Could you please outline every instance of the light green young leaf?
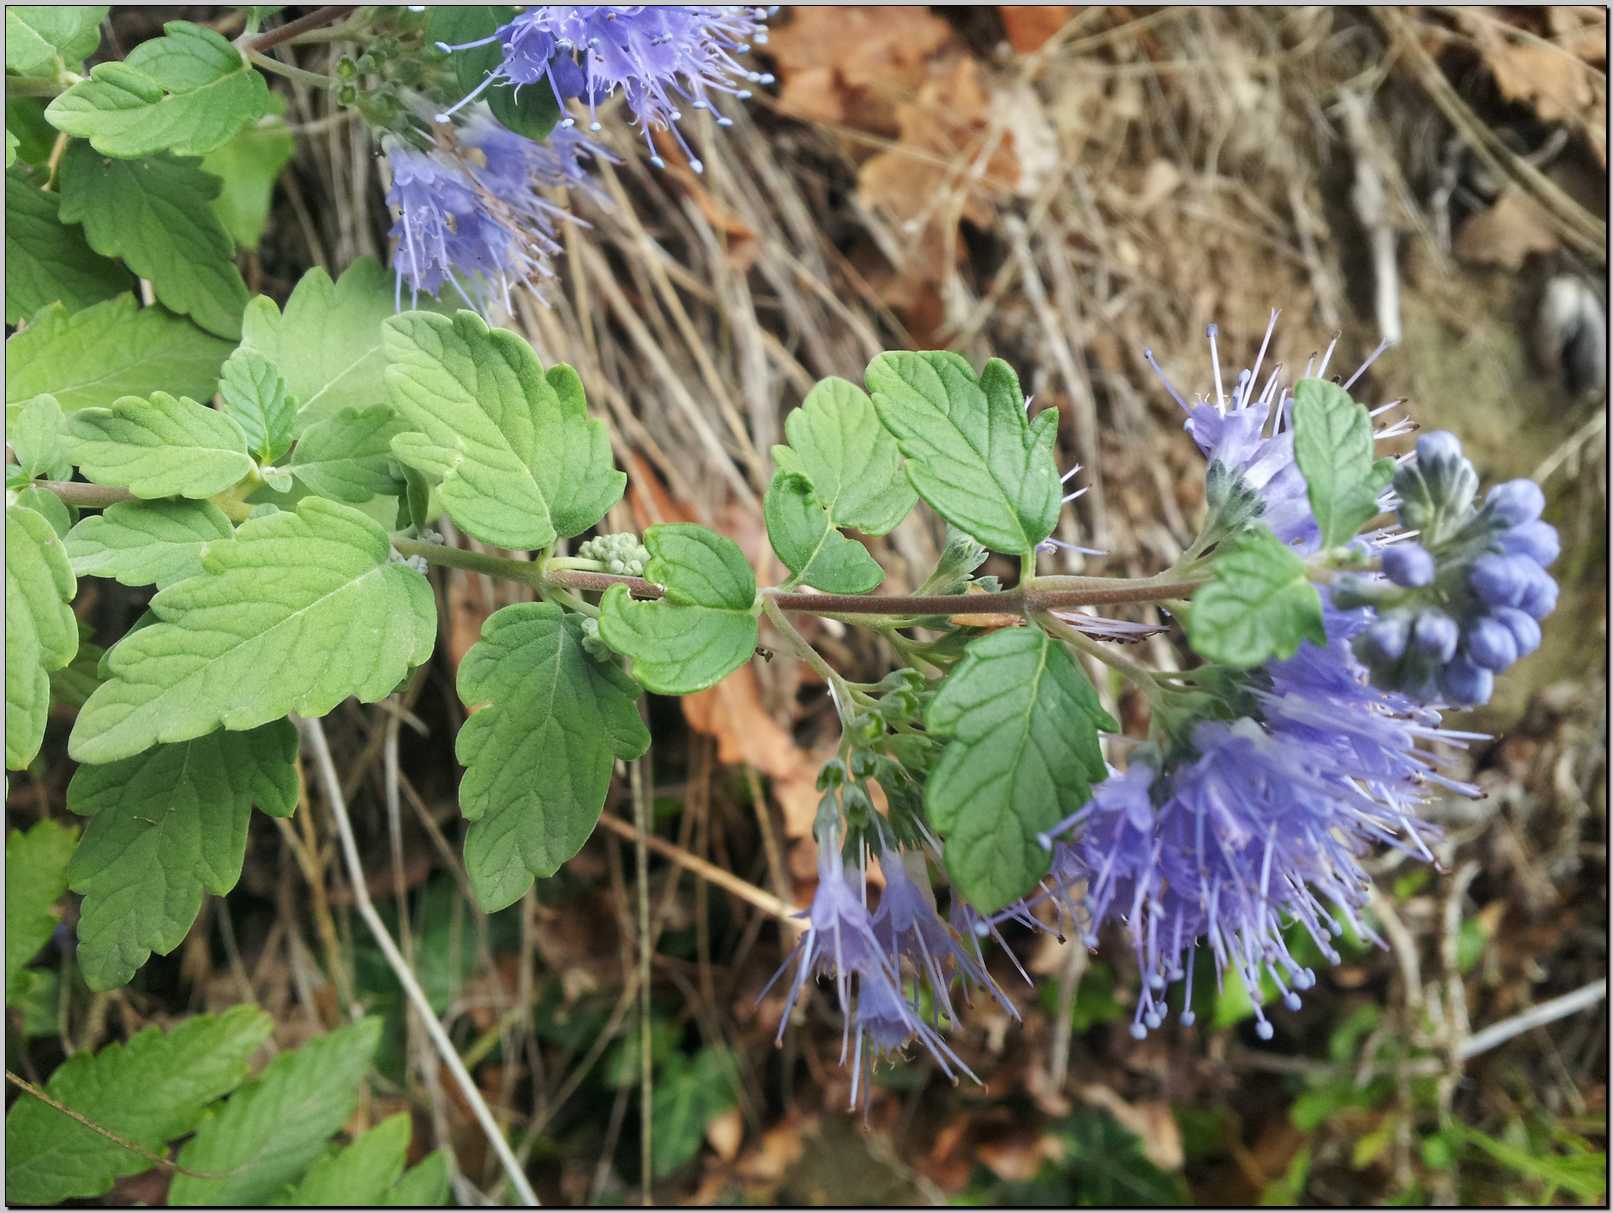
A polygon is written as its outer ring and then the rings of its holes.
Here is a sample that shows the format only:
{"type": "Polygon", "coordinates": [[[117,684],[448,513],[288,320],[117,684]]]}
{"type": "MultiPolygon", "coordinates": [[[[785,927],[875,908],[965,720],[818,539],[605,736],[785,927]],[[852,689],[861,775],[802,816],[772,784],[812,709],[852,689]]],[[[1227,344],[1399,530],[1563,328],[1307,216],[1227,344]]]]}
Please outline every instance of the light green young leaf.
{"type": "Polygon", "coordinates": [[[441,1207],[447,1202],[450,1189],[449,1155],[446,1149],[438,1149],[408,1170],[389,1191],[385,1193],[379,1203],[391,1207],[441,1207]]]}
{"type": "Polygon", "coordinates": [[[295,423],[296,433],[347,408],[362,409],[389,403],[383,372],[382,323],[396,312],[393,277],[372,258],[364,256],[350,265],[335,283],[321,267],[306,272],[288,297],[283,315],[271,299],[261,296],[251,301],[243,318],[243,347],[263,354],[277,367],[300,406],[295,423]]]}
{"type": "Polygon", "coordinates": [[[150,281],[157,300],[172,311],[187,315],[208,332],[233,340],[239,338],[248,292],[235,264],[232,240],[205,203],[219,194],[219,180],[200,170],[199,161],[165,156],[134,160],[109,159],[82,142],[71,143],[61,165],[61,219],[82,224],[89,246],[102,255],[120,257],[137,275],[150,281]]]}
{"type": "Polygon", "coordinates": [[[612,586],[601,599],[600,634],[610,648],[633,659],[632,676],[650,691],[677,696],[709,687],[750,659],[758,634],[754,609],[756,592],[755,575],[734,541],[692,524],[652,525],[643,538],[652,557],[645,575],[665,588],[665,598],[652,602],[634,602],[624,586],[612,586]]]}
{"type": "MultiPolygon", "coordinates": [[[[295,152],[295,141],[279,113],[270,113],[203,158],[202,169],[222,181],[221,193],[212,202],[214,213],[239,247],[256,250],[267,226],[274,187],[282,171],[295,152]]],[[[272,104],[280,99],[278,94],[271,94],[271,108],[285,109],[283,103],[277,107],[272,104]]]]}
{"type": "Polygon", "coordinates": [[[928,731],[951,738],[928,782],[924,800],[931,825],[943,835],[945,866],[958,891],[983,913],[992,912],[1030,891],[1049,868],[1050,854],[1037,837],[1080,807],[1106,773],[1097,730],[1116,731],[1119,726],[1102,708],[1089,679],[1062,646],[1034,627],[1002,629],[971,641],[926,712],[928,731]]]}
{"type": "Polygon", "coordinates": [[[95,254],[78,227],[65,225],[59,216],[61,196],[41,190],[16,170],[7,171],[5,185],[5,322],[13,325],[27,319],[47,304],[59,301],[68,311],[77,311],[129,289],[130,277],[113,262],[95,254]]]}
{"type": "Polygon", "coordinates": [[[1057,426],[1057,410],[1049,408],[1027,421],[1025,400],[1013,370],[999,359],[989,359],[979,377],[962,357],[948,351],[884,353],[872,360],[865,375],[880,420],[908,460],[907,473],[917,491],[941,516],[992,550],[1018,555],[1031,550],[1054,530],[1060,506],[1060,483],[1052,455],[1057,426]]]}
{"type": "Polygon", "coordinates": [[[6,427],[7,437],[21,469],[27,477],[63,480],[70,477],[72,468],[65,451],[65,420],[57,401],[51,395],[41,395],[23,403],[17,411],[15,423],[9,418],[6,427]]]}
{"type": "MultiPolygon", "coordinates": [[[[152,1025],[123,1044],[113,1043],[95,1053],[80,1050],[56,1069],[45,1086],[46,1093],[102,1128],[153,1153],[196,1126],[207,1105],[236,1088],[247,1075],[248,1060],[271,1034],[272,1019],[256,1007],[242,1004],[217,1015],[196,1015],[166,1032],[152,1025]]],[[[96,1197],[108,1191],[118,1178],[148,1170],[152,1162],[43,1103],[21,1095],[7,1114],[5,1128],[7,1201],[26,1204],[57,1204],[67,1199],[96,1197]]]]}
{"type": "Polygon", "coordinates": [[[125,396],[108,409],[84,409],[74,413],[69,424],[68,455],[89,479],[104,485],[125,486],[139,498],[178,496],[199,500],[219,493],[243,480],[254,469],[241,428],[230,416],[185,398],[177,399],[160,390],[147,399],[125,396]]]}
{"type": "Polygon", "coordinates": [[[48,105],[46,116],[57,129],[88,140],[101,155],[129,159],[165,152],[198,157],[222,145],[264,113],[268,94],[265,80],[230,42],[210,29],[186,21],[170,21],[164,25],[165,36],[140,43],[120,62],[103,62],[92,67],[90,78],[74,85],[48,105]]]}
{"type": "Polygon", "coordinates": [[[77,509],[64,504],[59,497],[47,490],[32,486],[14,490],[13,504],[34,511],[46,519],[57,536],[64,540],[77,516],[77,509]]]}
{"type": "Polygon", "coordinates": [[[393,450],[403,462],[439,480],[442,506],[461,528],[485,542],[513,549],[546,548],[558,535],[569,537],[592,527],[621,496],[627,478],[615,468],[604,423],[589,418],[580,382],[569,368],[556,367],[547,376],[530,346],[514,332],[490,329],[478,315],[462,310],[453,317],[410,311],[385,322],[386,378],[393,404],[409,429],[393,440],[393,450]]]}
{"type": "Polygon", "coordinates": [[[710,1120],[737,1104],[737,1083],[732,1058],[724,1049],[706,1048],[691,1061],[679,1052],[672,1055],[657,1076],[652,1103],[655,1132],[652,1138],[652,1172],[659,1178],[670,1174],[697,1155],[710,1120]]]}
{"type": "Polygon", "coordinates": [[[407,426],[388,406],[373,406],[360,410],[347,409],[307,428],[292,453],[289,470],[314,493],[352,503],[361,503],[376,495],[401,496],[404,488],[391,440],[407,426]]]}
{"type": "Polygon", "coordinates": [[[297,807],[296,730],[284,720],[245,732],[217,732],[192,741],[158,746],[134,757],[103,766],[81,765],[68,785],[68,808],[91,819],[68,871],[72,889],[84,896],[78,924],[78,961],[90,989],[102,991],[126,984],[153,953],[167,955],[184,940],[201,908],[204,892],[228,894],[240,877],[252,804],[272,816],[287,816],[297,807]]]}
{"type": "Polygon", "coordinates": [[[1296,386],[1293,410],[1294,454],[1306,481],[1308,497],[1325,547],[1340,546],[1354,537],[1362,525],[1379,512],[1377,498],[1395,471],[1392,458],[1375,459],[1371,419],[1365,406],[1355,402],[1344,389],[1320,379],[1304,379],[1296,386]]]}
{"type": "Polygon", "coordinates": [[[6,839],[5,938],[5,995],[7,1005],[13,1005],[20,991],[18,975],[49,940],[61,918],[53,908],[67,889],[67,868],[78,835],[76,830],[45,818],[26,832],[12,829],[6,839]]]}
{"type": "Polygon", "coordinates": [[[382,1030],[382,1020],[372,1017],[313,1040],[298,1049],[278,1055],[257,1078],[232,1095],[222,1110],[202,1123],[177,1160],[186,1171],[208,1173],[219,1178],[199,1178],[192,1174],[176,1173],[169,1194],[170,1206],[267,1204],[303,1175],[352,1114],[382,1030]]]}
{"type": "Polygon", "coordinates": [[[224,412],[235,419],[246,435],[248,449],[260,464],[272,465],[290,448],[298,405],[277,367],[265,355],[243,346],[229,356],[220,373],[219,392],[224,412]]]}
{"type": "Polygon", "coordinates": [[[462,813],[472,822],[465,843],[465,866],[481,909],[490,913],[514,903],[531,887],[534,877],[548,877],[580,850],[594,830],[608,790],[615,759],[635,759],[648,748],[650,738],[636,708],[639,689],[616,664],[597,661],[584,650],[582,620],[549,603],[522,603],[500,609],[485,622],[480,639],[463,658],[458,675],[458,696],[474,712],[458,733],[456,755],[466,771],[458,792],[462,813]]]}
{"type": "Polygon", "coordinates": [[[883,570],[860,543],[841,534],[831,525],[829,513],[814,496],[812,483],[800,474],[781,470],[776,474],[764,500],[764,515],[773,549],[801,582],[829,593],[858,594],[873,590],[883,578],[883,570]]]}
{"type": "Polygon", "coordinates": [[[1195,592],[1187,622],[1188,638],[1194,650],[1207,660],[1239,669],[1251,668],[1273,657],[1286,659],[1294,654],[1303,640],[1326,644],[1320,597],[1307,578],[1303,559],[1262,526],[1245,531],[1217,556],[1211,582],[1195,592]]]}
{"type": "Polygon", "coordinates": [[[826,508],[834,525],[880,536],[892,530],[911,510],[918,496],[902,470],[902,456],[894,439],[881,424],[872,400],[857,386],[840,378],[827,378],[813,387],[800,407],[791,411],[784,423],[790,446],[774,446],[773,456],[778,469],[800,472],[811,482],[818,501],[826,508]]]}
{"type": "Polygon", "coordinates": [[[38,752],[43,736],[50,699],[49,672],[66,667],[78,651],[78,625],[70,606],[77,586],[60,539],[47,519],[26,507],[12,505],[6,510],[5,551],[6,589],[5,600],[6,764],[7,770],[24,770],[38,752]]]}
{"type": "Polygon", "coordinates": [[[407,1112],[399,1112],[381,1122],[339,1150],[317,1160],[299,1183],[275,1200],[274,1204],[298,1207],[370,1207],[378,1205],[403,1174],[412,1128],[411,1118],[407,1112]]]}
{"type": "Polygon", "coordinates": [[[6,342],[6,399],[9,406],[43,393],[53,394],[65,413],[93,406],[105,407],[124,396],[148,396],[158,390],[205,401],[212,395],[231,345],[158,307],[141,308],[132,296],[124,294],[71,315],[62,304],[52,304],[6,342]]]}
{"type": "Polygon", "coordinates": [[[201,553],[208,542],[228,539],[233,532],[228,518],[210,502],[161,500],[148,502],[126,502],[110,505],[103,513],[83,518],[63,541],[75,575],[109,577],[126,586],[156,585],[159,589],[202,572],[201,553]]]}
{"type": "Polygon", "coordinates": [[[295,712],[307,716],[322,716],[350,694],[367,703],[381,699],[432,652],[436,628],[435,602],[427,579],[404,564],[392,562],[388,535],[377,523],[351,507],[315,497],[300,501],[295,509],[248,520],[230,540],[210,543],[203,554],[203,574],[164,588],[150,602],[159,621],[123,637],[109,657],[110,678],[78,713],[68,752],[78,762],[107,763],[135,755],[157,743],[191,740],[218,729],[245,730],[295,712]]]}
{"type": "Polygon", "coordinates": [[[100,24],[108,12],[108,6],[51,5],[47,6],[7,5],[5,12],[5,66],[7,71],[23,75],[55,77],[62,69],[77,70],[100,43],[100,24]]]}

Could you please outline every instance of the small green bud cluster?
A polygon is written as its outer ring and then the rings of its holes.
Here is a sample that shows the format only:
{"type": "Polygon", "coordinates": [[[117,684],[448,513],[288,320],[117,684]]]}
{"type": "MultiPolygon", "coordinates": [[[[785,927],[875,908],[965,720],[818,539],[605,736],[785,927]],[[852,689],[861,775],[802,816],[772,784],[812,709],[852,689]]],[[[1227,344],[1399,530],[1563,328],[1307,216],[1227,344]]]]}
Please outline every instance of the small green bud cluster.
{"type": "Polygon", "coordinates": [[[636,534],[629,532],[618,532],[597,536],[586,541],[578,548],[578,554],[581,558],[596,561],[604,565],[609,573],[616,575],[643,577],[650,558],[648,550],[643,546],[636,534]]]}
{"type": "Polygon", "coordinates": [[[581,622],[583,637],[581,642],[583,648],[592,658],[602,663],[615,663],[617,659],[615,654],[604,641],[601,636],[597,619],[585,616],[581,622]]]}

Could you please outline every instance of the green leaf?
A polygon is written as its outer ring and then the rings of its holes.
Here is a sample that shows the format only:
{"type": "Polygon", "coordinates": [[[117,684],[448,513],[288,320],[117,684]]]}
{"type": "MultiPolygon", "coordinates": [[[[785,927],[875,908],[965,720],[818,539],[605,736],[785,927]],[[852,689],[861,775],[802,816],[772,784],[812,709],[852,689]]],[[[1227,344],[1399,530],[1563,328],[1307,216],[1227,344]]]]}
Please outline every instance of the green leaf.
{"type": "Polygon", "coordinates": [[[7,5],[5,12],[5,66],[7,71],[29,76],[44,76],[55,78],[62,69],[76,69],[98,48],[100,41],[100,24],[108,12],[108,6],[84,6],[62,5],[38,6],[7,5]]]}
{"type": "Polygon", "coordinates": [[[8,418],[7,437],[24,475],[31,479],[39,477],[63,481],[71,476],[72,466],[66,455],[63,414],[55,398],[47,394],[36,397],[23,403],[17,412],[15,425],[8,418]]]}
{"type": "Polygon", "coordinates": [[[228,518],[210,502],[163,501],[125,502],[109,506],[103,513],[83,518],[65,538],[65,548],[75,575],[109,577],[126,586],[156,585],[159,589],[202,573],[202,551],[209,542],[228,539],[233,532],[228,518]]]}
{"type": "Polygon", "coordinates": [[[402,1175],[412,1131],[411,1116],[400,1111],[364,1133],[340,1150],[317,1161],[298,1184],[274,1202],[278,1205],[301,1207],[365,1207],[378,1205],[402,1175]]]}
{"type": "Polygon", "coordinates": [[[261,465],[272,465],[290,448],[298,405],[278,369],[266,356],[244,346],[231,354],[222,367],[219,389],[224,412],[235,419],[246,435],[248,449],[261,465]]]}
{"type": "Polygon", "coordinates": [[[78,625],[70,606],[77,587],[61,542],[51,524],[41,515],[22,506],[7,507],[5,553],[6,585],[5,605],[6,769],[23,770],[33,760],[42,742],[50,698],[49,673],[66,667],[78,650],[78,625]]]}
{"type": "Polygon", "coordinates": [[[1337,547],[1352,539],[1363,524],[1379,512],[1378,495],[1391,478],[1395,465],[1393,459],[1375,459],[1371,420],[1367,409],[1338,386],[1320,379],[1304,379],[1296,386],[1293,410],[1294,454],[1306,481],[1308,498],[1318,525],[1324,547],[1337,547]]]}
{"type": "Polygon", "coordinates": [[[321,1154],[328,1140],[344,1125],[356,1107],[361,1085],[380,1036],[381,1019],[371,1017],[313,1040],[294,1051],[279,1054],[254,1081],[233,1094],[220,1112],[203,1122],[179,1155],[178,1164],[190,1172],[206,1172],[219,1178],[201,1178],[185,1173],[176,1174],[169,1192],[170,1206],[266,1204],[299,1178],[321,1154]]]}
{"type": "Polygon", "coordinates": [[[680,695],[707,688],[748,661],[755,648],[758,633],[754,607],[756,592],[754,573],[734,541],[692,524],[652,525],[643,538],[652,556],[645,575],[665,588],[665,598],[652,602],[633,602],[625,586],[612,586],[601,599],[600,634],[610,648],[633,659],[632,674],[641,685],[659,694],[680,695]]]}
{"type": "Polygon", "coordinates": [[[925,802],[930,823],[945,837],[945,865],[958,890],[983,913],[990,913],[1030,891],[1049,868],[1049,853],[1037,837],[1080,807],[1106,773],[1097,730],[1115,731],[1119,725],[1103,710],[1088,678],[1062,646],[1033,626],[1000,630],[970,641],[961,660],[948,675],[926,713],[926,728],[950,739],[927,783],[925,802]]]}
{"type": "Polygon", "coordinates": [[[651,1105],[655,1130],[652,1140],[652,1171],[658,1178],[671,1173],[696,1156],[710,1120],[737,1104],[736,1078],[732,1057],[724,1050],[712,1048],[701,1051],[691,1062],[682,1053],[674,1053],[658,1074],[651,1105]]]}
{"type": "MultiPolygon", "coordinates": [[[[282,171],[295,153],[295,142],[283,118],[276,114],[269,114],[205,156],[201,168],[221,181],[221,192],[212,202],[213,212],[239,247],[256,250],[266,229],[274,187],[282,171]]],[[[279,100],[278,94],[271,94],[271,101],[279,100]]]]}
{"type": "Polygon", "coordinates": [[[1025,401],[1013,370],[999,359],[989,359],[978,378],[964,359],[950,352],[882,353],[867,367],[866,380],[880,420],[908,459],[907,473],[918,493],[947,520],[992,550],[1018,555],[1031,550],[1054,530],[1060,506],[1060,484],[1052,453],[1058,418],[1056,409],[1043,409],[1034,420],[1027,420],[1025,401]]]}
{"type": "Polygon", "coordinates": [[[232,417],[186,398],[175,398],[160,390],[147,399],[125,396],[108,409],[94,408],[76,411],[70,421],[68,447],[71,459],[89,479],[104,485],[125,486],[139,498],[178,496],[200,500],[236,485],[253,470],[253,462],[246,452],[246,437],[232,417]]]}
{"type": "Polygon", "coordinates": [[[403,462],[440,480],[440,501],[456,525],[485,542],[512,549],[545,548],[558,536],[572,536],[592,527],[620,498],[627,478],[614,468],[606,427],[588,416],[580,382],[570,368],[557,367],[546,376],[532,348],[516,333],[490,329],[476,314],[461,310],[453,318],[422,312],[402,313],[383,325],[387,358],[386,379],[393,403],[409,429],[393,440],[393,450],[403,462]]]}
{"type": "Polygon", "coordinates": [[[895,441],[881,424],[873,402],[859,387],[843,379],[828,377],[813,387],[800,407],[793,409],[784,422],[790,446],[774,446],[773,455],[778,468],[802,473],[812,484],[817,499],[827,510],[834,525],[877,536],[890,532],[911,510],[918,496],[903,472],[901,453],[895,441]]]}
{"type": "Polygon", "coordinates": [[[222,728],[242,731],[295,712],[307,716],[321,716],[350,694],[371,703],[390,693],[412,668],[430,657],[436,630],[435,602],[428,581],[414,570],[392,560],[387,532],[354,508],[315,497],[300,501],[295,509],[248,520],[230,540],[210,543],[203,554],[203,574],[160,590],[149,605],[159,621],[123,637],[109,657],[110,680],[96,691],[79,714],[68,747],[76,762],[107,763],[139,753],[157,743],[186,741],[222,728]]]}
{"type": "Polygon", "coordinates": [[[438,1149],[408,1170],[389,1191],[384,1194],[379,1203],[384,1206],[405,1207],[440,1207],[447,1203],[450,1187],[449,1155],[446,1149],[438,1149]]]}
{"type": "Polygon", "coordinates": [[[216,32],[186,21],[170,21],[164,25],[165,36],[140,43],[120,62],[103,62],[92,67],[90,77],[56,98],[47,108],[47,117],[58,130],[86,139],[103,155],[127,159],[168,151],[181,155],[199,156],[219,147],[265,112],[268,91],[264,78],[248,64],[242,53],[216,32]]]}
{"type": "Polygon", "coordinates": [[[6,839],[5,938],[5,996],[7,1005],[14,1004],[20,992],[17,976],[50,939],[61,917],[53,908],[67,889],[67,867],[77,839],[77,831],[46,818],[27,831],[11,830],[6,839]]]}
{"type": "Polygon", "coordinates": [[[536,877],[548,877],[580,850],[596,827],[616,760],[637,758],[651,742],[637,709],[638,688],[614,662],[598,662],[584,649],[582,619],[549,603],[524,603],[503,608],[486,620],[479,640],[464,657],[458,673],[458,696],[474,713],[459,731],[455,754],[466,769],[458,794],[462,812],[471,823],[465,842],[465,866],[481,909],[490,913],[516,902],[536,877]]]}
{"type": "Polygon", "coordinates": [[[183,941],[200,911],[204,891],[226,895],[240,878],[252,804],[274,816],[288,816],[298,800],[295,729],[284,720],[245,732],[217,732],[192,741],[158,746],[134,757],[102,766],[80,765],[68,787],[68,809],[91,819],[69,869],[72,890],[84,896],[78,924],[78,961],[91,990],[107,990],[127,983],[153,952],[166,956],[183,941]]]}
{"type": "MultiPolygon", "coordinates": [[[[517,88],[501,82],[480,93],[497,119],[506,128],[531,140],[542,142],[562,115],[551,89],[517,88]]],[[[485,40],[516,14],[513,5],[440,5],[429,8],[428,43],[456,46],[485,40]]],[[[451,53],[450,57],[460,89],[467,94],[479,88],[487,75],[498,67],[503,52],[495,41],[485,45],[451,53]]]]}
{"type": "Polygon", "coordinates": [[[1242,533],[1216,557],[1211,582],[1195,592],[1186,626],[1192,649],[1205,659],[1239,669],[1251,668],[1269,659],[1292,657],[1303,640],[1326,644],[1320,597],[1307,580],[1304,560],[1263,526],[1242,533]]]}
{"type": "Polygon", "coordinates": [[[124,396],[148,396],[158,390],[205,401],[213,394],[230,345],[159,307],[141,308],[131,295],[123,295],[72,314],[60,303],[49,306],[6,342],[6,398],[8,405],[45,393],[53,394],[64,412],[110,404],[124,396]]]}
{"type": "Polygon", "coordinates": [[[98,668],[105,651],[99,645],[81,639],[78,652],[70,664],[50,675],[52,701],[54,705],[64,705],[75,709],[80,708],[99,683],[98,668]]]}
{"type": "Polygon", "coordinates": [[[10,169],[16,163],[18,146],[20,146],[20,140],[8,128],[5,133],[5,168],[10,169]]]}
{"type": "MultiPolygon", "coordinates": [[[[80,1050],[56,1069],[45,1086],[46,1093],[102,1128],[154,1154],[196,1126],[207,1105],[233,1090],[246,1077],[249,1058],[268,1039],[273,1025],[269,1016],[254,1006],[239,1005],[217,1015],[198,1015],[165,1032],[152,1025],[122,1044],[114,1043],[93,1054],[80,1050]]],[[[43,1103],[24,1095],[15,1100],[6,1118],[6,1196],[9,1202],[53,1205],[69,1198],[101,1196],[120,1178],[151,1169],[150,1159],[127,1149],[43,1103]]]]}
{"type": "Polygon", "coordinates": [[[815,499],[812,483],[801,474],[781,470],[776,474],[764,500],[764,515],[773,549],[799,581],[830,593],[859,594],[873,590],[883,578],[883,570],[861,544],[843,535],[831,525],[829,512],[815,499]]]}
{"type": "Polygon", "coordinates": [[[288,468],[314,493],[353,503],[361,503],[376,495],[399,496],[404,490],[391,440],[406,427],[389,406],[373,406],[360,410],[347,409],[308,428],[295,446],[288,468]]]}
{"type": "Polygon", "coordinates": [[[15,491],[13,504],[37,512],[48,521],[56,535],[64,540],[77,516],[76,508],[67,506],[54,493],[35,487],[26,487],[15,491]]]}
{"type": "Polygon", "coordinates": [[[108,159],[81,142],[71,143],[61,165],[62,220],[81,223],[89,246],[102,255],[120,257],[137,275],[150,281],[157,300],[174,312],[188,315],[205,330],[232,340],[239,338],[248,292],[235,264],[232,240],[207,205],[221,190],[218,179],[202,171],[197,160],[166,156],[132,160],[108,159]]]}
{"type": "Polygon", "coordinates": [[[43,165],[47,163],[56,138],[56,133],[44,116],[45,99],[32,97],[7,97],[5,103],[5,129],[15,142],[17,159],[32,165],[43,165]]]}
{"type": "Polygon", "coordinates": [[[335,282],[319,267],[306,272],[288,297],[283,314],[271,299],[261,296],[250,301],[243,318],[243,347],[262,353],[276,366],[300,407],[294,425],[296,433],[347,408],[361,409],[389,403],[383,372],[382,323],[396,312],[393,277],[372,258],[364,256],[350,265],[335,282]]]}
{"type": "Polygon", "coordinates": [[[64,225],[59,215],[61,195],[40,190],[17,170],[7,171],[5,194],[6,323],[15,325],[48,304],[59,301],[68,311],[77,311],[129,289],[130,277],[113,262],[95,254],[78,227],[64,225]]]}

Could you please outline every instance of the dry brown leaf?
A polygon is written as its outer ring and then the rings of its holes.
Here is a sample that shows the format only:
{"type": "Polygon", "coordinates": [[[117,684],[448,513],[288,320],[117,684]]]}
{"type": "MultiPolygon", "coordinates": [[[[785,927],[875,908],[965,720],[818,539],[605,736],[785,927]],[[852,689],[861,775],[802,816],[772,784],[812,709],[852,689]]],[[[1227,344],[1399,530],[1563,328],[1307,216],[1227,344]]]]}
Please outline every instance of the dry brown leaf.
{"type": "Polygon", "coordinates": [[[1549,22],[1567,35],[1560,40],[1528,39],[1511,32],[1493,16],[1493,10],[1457,12],[1504,97],[1530,105],[1543,122],[1561,122],[1577,128],[1588,139],[1604,166],[1606,162],[1606,76],[1589,65],[1591,46],[1606,46],[1606,13],[1598,9],[1596,19],[1565,13],[1552,20],[1547,9],[1549,22]]]}
{"type": "Polygon", "coordinates": [[[1550,219],[1532,196],[1516,186],[1507,186],[1490,207],[1465,221],[1453,240],[1453,250],[1459,258],[1472,264],[1493,266],[1509,270],[1519,270],[1531,254],[1547,254],[1558,250],[1559,242],[1552,229],[1550,219]]]}
{"type": "Polygon", "coordinates": [[[1041,49],[1075,14],[1075,6],[1051,5],[1029,6],[997,6],[1010,44],[1017,53],[1026,54],[1041,49]]]}
{"type": "Polygon", "coordinates": [[[913,94],[926,75],[928,58],[947,47],[956,45],[950,25],[923,7],[849,6],[791,6],[789,20],[772,28],[765,51],[773,60],[780,83],[779,106],[784,113],[808,121],[824,122],[882,134],[897,134],[896,104],[913,94]]]}
{"type": "Polygon", "coordinates": [[[979,1142],[976,1147],[977,1159],[983,1163],[1000,1179],[1006,1182],[1025,1182],[1035,1178],[1045,1162],[1058,1160],[1062,1155],[1062,1147],[1057,1137],[1051,1134],[1016,1131],[1008,1135],[979,1142]]]}
{"type": "Polygon", "coordinates": [[[723,1162],[732,1162],[736,1156],[743,1139],[744,1126],[742,1114],[736,1106],[721,1112],[707,1123],[705,1130],[706,1141],[723,1162]]]}

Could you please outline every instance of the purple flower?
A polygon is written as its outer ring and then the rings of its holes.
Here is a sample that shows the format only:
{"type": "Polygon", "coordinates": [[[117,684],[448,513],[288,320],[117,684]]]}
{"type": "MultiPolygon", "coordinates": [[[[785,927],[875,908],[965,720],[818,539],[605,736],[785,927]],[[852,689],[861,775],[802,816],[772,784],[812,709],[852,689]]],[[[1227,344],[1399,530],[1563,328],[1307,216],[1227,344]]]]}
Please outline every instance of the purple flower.
{"type": "MultiPolygon", "coordinates": [[[[737,60],[755,43],[765,42],[768,9],[750,6],[668,6],[531,6],[483,41],[443,49],[454,52],[497,41],[502,51],[501,61],[479,86],[438,119],[445,120],[494,84],[547,85],[563,111],[568,98],[585,99],[593,115],[601,102],[620,90],[642,131],[653,164],[663,166],[649,135],[653,129],[671,129],[696,173],[703,170],[678,129],[685,104],[694,109],[711,109],[714,96],[727,94],[745,100],[750,94],[741,83],[771,83],[772,76],[747,70],[737,60]]],[[[731,120],[718,116],[718,125],[728,125],[731,120]]],[[[601,129],[595,116],[590,129],[601,129]]]]}
{"type": "Polygon", "coordinates": [[[807,915],[810,924],[796,948],[757,997],[760,1001],[795,960],[796,971],[780,1021],[778,1036],[780,1040],[809,973],[833,979],[843,1020],[842,1064],[851,1059],[854,1068],[851,1103],[854,1107],[863,1091],[865,1047],[867,1064],[918,1039],[950,1079],[961,1073],[979,1081],[934,1028],[924,1022],[902,992],[901,974],[876,930],[866,902],[866,883],[859,869],[855,881],[848,875],[840,850],[837,824],[819,830],[819,885],[807,915]]]}

